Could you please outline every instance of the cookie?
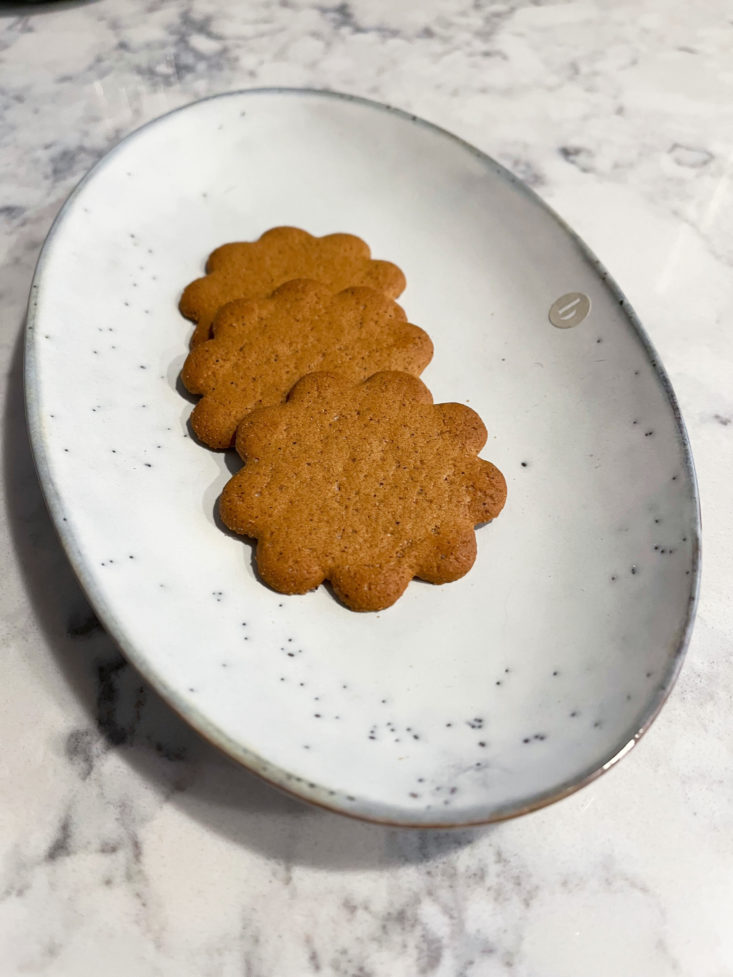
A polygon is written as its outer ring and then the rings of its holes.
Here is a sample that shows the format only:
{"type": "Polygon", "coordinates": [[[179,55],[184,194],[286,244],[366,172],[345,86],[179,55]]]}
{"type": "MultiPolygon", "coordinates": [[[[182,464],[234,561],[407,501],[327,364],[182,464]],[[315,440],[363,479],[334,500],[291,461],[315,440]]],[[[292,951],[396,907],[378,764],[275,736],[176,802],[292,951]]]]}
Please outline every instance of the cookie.
{"type": "Polygon", "coordinates": [[[225,244],[212,252],[207,262],[205,276],[190,283],[183,292],[179,305],[182,314],[197,323],[190,345],[195,346],[209,338],[211,325],[218,310],[232,300],[265,297],[281,284],[296,278],[309,278],[320,282],[334,293],[350,286],[361,285],[371,287],[391,298],[397,298],[405,288],[405,278],[401,270],[390,262],[371,259],[370,250],[366,243],[354,235],[339,233],[317,238],[295,227],[276,227],[266,232],[256,241],[225,244]]]}
{"type": "Polygon", "coordinates": [[[192,413],[191,424],[198,438],[209,447],[223,449],[231,446],[238,423],[251,409],[282,403],[295,382],[310,372],[335,371],[356,382],[382,370],[400,370],[418,375],[431,360],[433,349],[429,336],[420,328],[408,323],[401,307],[380,293],[366,287],[352,287],[335,294],[321,284],[307,280],[296,280],[281,286],[268,298],[230,303],[222,308],[213,322],[214,338],[194,348],[186,359],[181,376],[184,384],[191,393],[204,395],[192,413]]]}
{"type": "Polygon", "coordinates": [[[356,385],[332,373],[313,373],[297,382],[285,404],[252,412],[240,424],[235,444],[245,466],[225,485],[219,508],[222,520],[234,532],[257,539],[256,563],[263,582],[283,593],[305,593],[328,578],[338,599],[355,611],[377,611],[394,604],[414,576],[436,584],[457,580],[472,567],[476,554],[475,526],[496,518],[505,503],[507,483],[496,466],[476,456],[486,441],[486,428],[472,409],[455,403],[434,405],[428,388],[416,377],[400,372],[381,372],[356,385]]]}

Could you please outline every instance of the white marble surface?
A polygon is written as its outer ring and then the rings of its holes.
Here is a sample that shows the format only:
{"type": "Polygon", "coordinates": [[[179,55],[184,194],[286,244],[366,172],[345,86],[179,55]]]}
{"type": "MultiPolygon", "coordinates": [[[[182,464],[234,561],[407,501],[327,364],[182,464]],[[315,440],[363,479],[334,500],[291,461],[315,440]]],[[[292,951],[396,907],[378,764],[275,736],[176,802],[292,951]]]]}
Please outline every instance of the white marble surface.
{"type": "Polygon", "coordinates": [[[111,976],[273,975],[519,977],[726,977],[733,972],[733,897],[732,570],[733,384],[733,22],[727,0],[671,5],[664,0],[529,5],[458,0],[355,0],[351,3],[100,0],[0,8],[0,330],[6,410],[3,430],[4,494],[0,797],[0,973],[84,977],[101,971],[111,976]],[[40,245],[66,194],[89,165],[124,133],[161,112],[207,93],[256,85],[304,85],[339,89],[389,101],[452,129],[500,159],[529,182],[582,233],[624,287],[669,369],[688,424],[698,468],[705,526],[703,588],[696,629],[680,681],[649,735],[615,771],[561,804],[517,821],[466,833],[409,833],[369,826],[312,810],[277,794],[229,762],[185,727],[131,671],[94,619],[56,541],[35,479],[23,421],[20,340],[26,294],[40,245]]]}

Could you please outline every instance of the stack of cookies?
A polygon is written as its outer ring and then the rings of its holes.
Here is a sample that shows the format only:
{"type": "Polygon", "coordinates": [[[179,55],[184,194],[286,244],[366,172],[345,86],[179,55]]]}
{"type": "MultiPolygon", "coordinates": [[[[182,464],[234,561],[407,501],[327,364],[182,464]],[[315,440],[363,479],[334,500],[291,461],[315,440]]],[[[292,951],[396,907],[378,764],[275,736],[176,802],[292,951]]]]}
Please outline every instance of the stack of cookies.
{"type": "Polygon", "coordinates": [[[190,420],[197,438],[212,450],[235,447],[245,465],[225,486],[220,502],[221,519],[232,531],[257,539],[256,561],[261,580],[279,592],[301,594],[329,580],[337,597],[352,610],[381,610],[396,602],[414,576],[437,584],[455,580],[472,568],[476,553],[475,527],[498,516],[506,497],[505,479],[495,465],[476,457],[488,437],[477,413],[459,403],[434,405],[428,388],[418,378],[433,356],[432,340],[421,328],[411,324],[395,300],[405,288],[405,276],[395,264],[372,259],[367,244],[351,234],[333,234],[318,238],[295,228],[277,227],[253,242],[225,244],[209,256],[205,276],[187,286],[180,301],[181,313],[195,322],[192,347],[182,370],[182,382],[191,393],[201,395],[190,420]]]}

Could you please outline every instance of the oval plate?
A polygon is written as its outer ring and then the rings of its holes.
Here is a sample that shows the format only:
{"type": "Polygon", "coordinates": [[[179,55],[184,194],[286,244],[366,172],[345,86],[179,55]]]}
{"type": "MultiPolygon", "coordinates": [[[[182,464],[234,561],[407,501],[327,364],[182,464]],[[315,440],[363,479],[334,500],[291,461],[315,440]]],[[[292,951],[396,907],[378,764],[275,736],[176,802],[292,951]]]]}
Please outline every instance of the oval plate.
{"type": "Polygon", "coordinates": [[[194,727],[252,770],[308,801],[359,817],[407,825],[461,825],[497,820],[544,805],[588,782],[628,751],[659,710],[678,672],[691,628],[698,582],[699,509],[688,442],[670,385],[648,340],[623,296],[588,249],[531,191],[483,153],[428,123],[373,102],[323,92],[268,90],[218,96],[173,112],[133,133],[97,164],[68,200],[46,240],[33,284],[27,327],[27,402],[33,446],[47,500],[71,561],[104,623],[139,670],[194,727]],[[490,432],[484,452],[508,477],[508,503],[500,518],[480,531],[477,564],[463,580],[439,588],[415,581],[395,607],[376,615],[349,613],[323,587],[302,597],[283,597],[258,583],[252,565],[252,547],[217,528],[214,507],[233,461],[197,446],[187,431],[190,406],[176,389],[192,326],[176,312],[181,287],[201,273],[206,254],[226,240],[251,239],[278,223],[298,225],[317,235],[346,230],[367,239],[375,255],[400,264],[409,284],[400,302],[435,341],[435,359],[423,376],[437,401],[464,401],[480,413],[490,432]]]}

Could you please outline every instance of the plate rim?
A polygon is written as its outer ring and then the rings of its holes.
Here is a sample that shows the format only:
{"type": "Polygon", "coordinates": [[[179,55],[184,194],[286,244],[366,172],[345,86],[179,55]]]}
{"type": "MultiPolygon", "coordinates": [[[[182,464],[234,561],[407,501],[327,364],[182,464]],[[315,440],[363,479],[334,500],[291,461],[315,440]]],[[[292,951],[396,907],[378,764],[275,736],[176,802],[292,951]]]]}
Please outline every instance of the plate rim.
{"type": "Polygon", "coordinates": [[[39,253],[30,289],[25,322],[24,365],[25,410],[33,458],[46,505],[67,557],[94,610],[122,652],[169,706],[205,739],[272,786],[314,806],[370,823],[398,827],[447,829],[480,826],[508,820],[548,806],[587,786],[618,763],[652,726],[677,681],[692,634],[699,599],[701,571],[701,517],[699,488],[689,437],[671,382],[654,346],[626,296],[600,260],[571,226],[531,187],[487,153],[448,130],[417,115],[382,101],[328,89],[268,86],[217,93],[185,103],[150,120],[122,137],[96,161],[71,191],[53,221],[39,253]],[[232,739],[179,692],[169,686],[130,638],[98,589],[74,533],[63,519],[64,503],[51,474],[38,393],[37,376],[36,323],[42,278],[60,228],[83,188],[120,149],[159,122],[206,102],[233,97],[255,97],[261,95],[283,95],[351,102],[392,115],[411,125],[418,125],[468,151],[498,177],[510,183],[559,225],[611,293],[639,340],[671,410],[694,505],[691,562],[691,588],[680,636],[664,681],[657,688],[632,735],[614,746],[607,759],[586,769],[581,774],[522,802],[489,809],[484,816],[462,820],[428,821],[407,817],[382,817],[364,810],[331,797],[324,786],[293,785],[293,774],[232,739]]]}

